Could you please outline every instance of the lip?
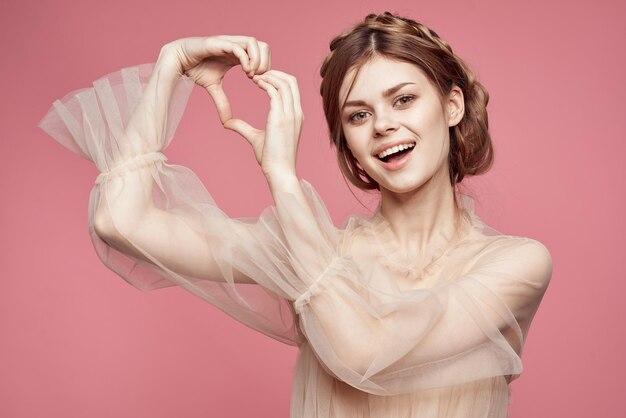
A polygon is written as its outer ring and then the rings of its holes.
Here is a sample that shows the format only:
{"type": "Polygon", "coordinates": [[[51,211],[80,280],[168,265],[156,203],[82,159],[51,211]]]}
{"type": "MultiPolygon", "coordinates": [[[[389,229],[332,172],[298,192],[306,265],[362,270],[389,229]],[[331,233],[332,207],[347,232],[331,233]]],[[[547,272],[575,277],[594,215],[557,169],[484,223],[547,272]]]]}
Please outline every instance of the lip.
{"type": "Polygon", "coordinates": [[[407,165],[409,161],[412,157],[412,153],[413,153],[416,147],[413,147],[411,151],[406,154],[399,160],[394,160],[389,162],[385,162],[379,159],[375,155],[376,160],[381,164],[383,168],[389,171],[396,171],[402,169],[406,165],[407,165]]]}
{"type": "Polygon", "coordinates": [[[377,158],[377,155],[381,153],[383,151],[398,145],[417,143],[417,141],[410,139],[402,139],[404,140],[399,140],[384,144],[376,148],[372,155],[377,158]]]}

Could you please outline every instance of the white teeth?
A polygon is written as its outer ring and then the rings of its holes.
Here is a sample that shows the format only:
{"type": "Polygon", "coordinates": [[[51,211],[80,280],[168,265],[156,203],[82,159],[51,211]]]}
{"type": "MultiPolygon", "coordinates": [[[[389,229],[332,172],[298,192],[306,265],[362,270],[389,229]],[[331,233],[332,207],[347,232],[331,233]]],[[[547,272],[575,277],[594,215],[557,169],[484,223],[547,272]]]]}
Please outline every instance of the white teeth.
{"type": "Polygon", "coordinates": [[[387,156],[398,152],[409,148],[413,148],[415,146],[415,142],[410,144],[403,144],[399,145],[389,148],[382,152],[376,155],[381,159],[387,156]]]}

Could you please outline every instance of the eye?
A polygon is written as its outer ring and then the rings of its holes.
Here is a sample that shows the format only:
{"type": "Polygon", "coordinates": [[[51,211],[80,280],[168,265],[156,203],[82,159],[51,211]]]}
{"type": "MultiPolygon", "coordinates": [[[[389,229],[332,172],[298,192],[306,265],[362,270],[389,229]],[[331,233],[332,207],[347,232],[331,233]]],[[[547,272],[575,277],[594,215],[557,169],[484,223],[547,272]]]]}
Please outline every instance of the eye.
{"type": "Polygon", "coordinates": [[[352,123],[357,122],[359,122],[367,116],[367,112],[363,111],[360,111],[353,114],[349,117],[349,121],[352,123]]]}
{"type": "Polygon", "coordinates": [[[402,96],[395,101],[395,104],[404,105],[409,103],[415,99],[415,96],[409,95],[405,95],[403,96],[402,96]]]}

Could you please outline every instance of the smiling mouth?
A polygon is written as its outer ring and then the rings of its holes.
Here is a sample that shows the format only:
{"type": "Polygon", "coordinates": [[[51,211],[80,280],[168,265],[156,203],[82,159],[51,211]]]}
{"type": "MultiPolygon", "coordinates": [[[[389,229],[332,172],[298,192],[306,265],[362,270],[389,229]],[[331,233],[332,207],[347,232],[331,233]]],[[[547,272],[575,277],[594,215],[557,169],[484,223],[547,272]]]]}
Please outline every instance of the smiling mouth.
{"type": "Polygon", "coordinates": [[[411,144],[405,144],[393,147],[378,154],[377,157],[380,160],[384,162],[388,162],[401,159],[407,154],[413,151],[416,144],[415,143],[411,144]]]}

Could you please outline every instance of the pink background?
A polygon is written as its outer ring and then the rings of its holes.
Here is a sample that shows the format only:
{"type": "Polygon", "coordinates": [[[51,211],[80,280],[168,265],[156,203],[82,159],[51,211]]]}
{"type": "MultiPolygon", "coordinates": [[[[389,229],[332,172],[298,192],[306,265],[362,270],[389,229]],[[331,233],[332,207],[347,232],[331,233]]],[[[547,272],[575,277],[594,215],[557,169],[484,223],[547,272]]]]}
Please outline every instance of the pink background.
{"type": "MultiPolygon", "coordinates": [[[[47,1],[1,0],[0,11],[2,53],[0,148],[1,225],[0,286],[0,415],[4,417],[287,417],[296,349],[249,330],[216,309],[178,288],[141,294],[99,263],[86,231],[88,195],[98,170],[89,162],[71,154],[36,127],[53,101],[105,74],[135,64],[154,61],[162,44],[181,37],[220,34],[252,35],[271,44],[274,67],[295,75],[299,80],[306,120],[299,156],[299,174],[316,186],[339,224],[349,212],[363,210],[342,182],[329,144],[319,96],[319,68],[332,37],[370,12],[388,10],[406,14],[431,26],[471,64],[491,93],[490,120],[496,151],[495,168],[470,183],[478,201],[477,212],[487,223],[508,234],[529,236],[544,242],[554,255],[553,280],[532,326],[524,353],[525,372],[512,385],[511,417],[626,417],[623,389],[626,305],[623,263],[626,204],[622,165],[626,151],[624,130],[626,13],[623,1],[427,1],[244,2],[240,1],[47,1]]],[[[172,145],[165,151],[170,163],[188,166],[199,175],[222,208],[233,216],[254,216],[272,200],[247,144],[233,132],[222,130],[209,97],[197,88],[172,145]]],[[[237,115],[261,125],[268,109],[266,97],[236,69],[225,80],[237,115]]],[[[375,197],[364,197],[371,207],[375,197]]]]}

